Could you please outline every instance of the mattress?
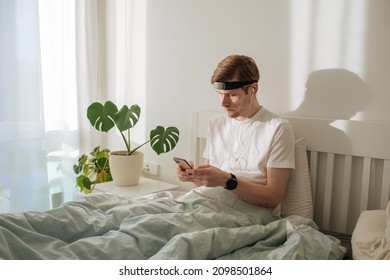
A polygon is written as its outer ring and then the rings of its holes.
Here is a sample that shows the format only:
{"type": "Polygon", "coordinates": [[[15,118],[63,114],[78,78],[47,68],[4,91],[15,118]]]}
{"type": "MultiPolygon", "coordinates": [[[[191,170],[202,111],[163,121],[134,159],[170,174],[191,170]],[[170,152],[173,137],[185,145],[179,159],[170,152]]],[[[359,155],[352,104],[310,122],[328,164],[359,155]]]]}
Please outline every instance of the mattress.
{"type": "Polygon", "coordinates": [[[380,259],[390,259],[390,245],[389,241],[390,237],[390,219],[389,215],[390,209],[389,203],[386,210],[366,210],[361,212],[351,237],[352,253],[353,259],[361,260],[380,259]]]}

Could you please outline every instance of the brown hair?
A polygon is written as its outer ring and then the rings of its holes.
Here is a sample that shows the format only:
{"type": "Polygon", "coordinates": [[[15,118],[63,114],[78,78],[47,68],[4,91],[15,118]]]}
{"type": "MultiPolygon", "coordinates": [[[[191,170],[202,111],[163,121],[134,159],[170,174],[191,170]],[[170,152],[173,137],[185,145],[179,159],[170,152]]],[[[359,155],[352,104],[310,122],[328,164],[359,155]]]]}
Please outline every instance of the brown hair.
{"type": "Polygon", "coordinates": [[[242,55],[229,55],[218,64],[211,78],[211,83],[217,82],[236,81],[258,81],[260,77],[260,74],[257,66],[254,60],[248,56],[242,55]]]}

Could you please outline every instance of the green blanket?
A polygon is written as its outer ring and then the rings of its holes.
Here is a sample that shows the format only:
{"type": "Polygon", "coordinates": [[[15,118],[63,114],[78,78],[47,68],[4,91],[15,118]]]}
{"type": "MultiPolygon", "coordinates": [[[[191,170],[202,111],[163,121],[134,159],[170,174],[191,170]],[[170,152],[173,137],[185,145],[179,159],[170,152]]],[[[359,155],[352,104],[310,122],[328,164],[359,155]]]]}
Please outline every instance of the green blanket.
{"type": "Polygon", "coordinates": [[[0,215],[0,259],[168,259],[342,259],[346,252],[337,239],[319,232],[317,227],[313,221],[299,216],[292,216],[285,218],[275,218],[269,209],[253,206],[237,198],[233,193],[221,188],[212,188],[200,187],[186,193],[178,192],[163,192],[132,199],[106,194],[92,194],[45,212],[28,212],[13,214],[9,213],[0,215]]]}

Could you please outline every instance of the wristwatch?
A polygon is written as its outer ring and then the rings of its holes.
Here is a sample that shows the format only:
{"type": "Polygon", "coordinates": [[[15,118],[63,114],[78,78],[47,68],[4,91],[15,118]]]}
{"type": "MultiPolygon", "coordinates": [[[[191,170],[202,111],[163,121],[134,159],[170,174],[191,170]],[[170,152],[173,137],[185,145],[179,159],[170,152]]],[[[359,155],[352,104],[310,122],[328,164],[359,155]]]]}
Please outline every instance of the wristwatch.
{"type": "Polygon", "coordinates": [[[234,190],[237,186],[237,179],[235,175],[231,173],[231,178],[226,182],[226,186],[225,189],[230,190],[234,190]]]}

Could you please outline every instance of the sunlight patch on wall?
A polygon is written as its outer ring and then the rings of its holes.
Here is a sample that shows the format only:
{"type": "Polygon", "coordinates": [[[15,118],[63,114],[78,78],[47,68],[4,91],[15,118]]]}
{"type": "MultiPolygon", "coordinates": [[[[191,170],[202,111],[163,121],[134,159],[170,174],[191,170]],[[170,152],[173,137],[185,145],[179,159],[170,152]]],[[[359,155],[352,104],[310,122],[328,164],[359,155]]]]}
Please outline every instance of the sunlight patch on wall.
{"type": "Polygon", "coordinates": [[[310,32],[311,28],[310,23],[312,20],[313,16],[311,12],[311,7],[312,1],[308,0],[304,1],[290,1],[290,16],[291,24],[290,22],[291,54],[290,72],[291,80],[291,86],[290,103],[293,108],[297,107],[303,100],[305,90],[304,86],[307,75],[311,48],[310,47],[310,32]]]}
{"type": "Polygon", "coordinates": [[[348,1],[349,5],[345,8],[348,14],[346,25],[348,31],[345,37],[345,46],[342,58],[341,59],[346,68],[353,71],[361,77],[364,77],[365,50],[366,18],[366,0],[355,0],[353,1],[348,1]]]}
{"type": "Polygon", "coordinates": [[[290,1],[290,13],[291,53],[290,74],[291,72],[291,100],[290,104],[295,108],[303,101],[305,92],[305,84],[311,72],[322,69],[346,69],[360,76],[364,76],[364,58],[366,11],[366,0],[357,0],[353,1],[345,0],[303,0],[301,1],[290,1]]]}

